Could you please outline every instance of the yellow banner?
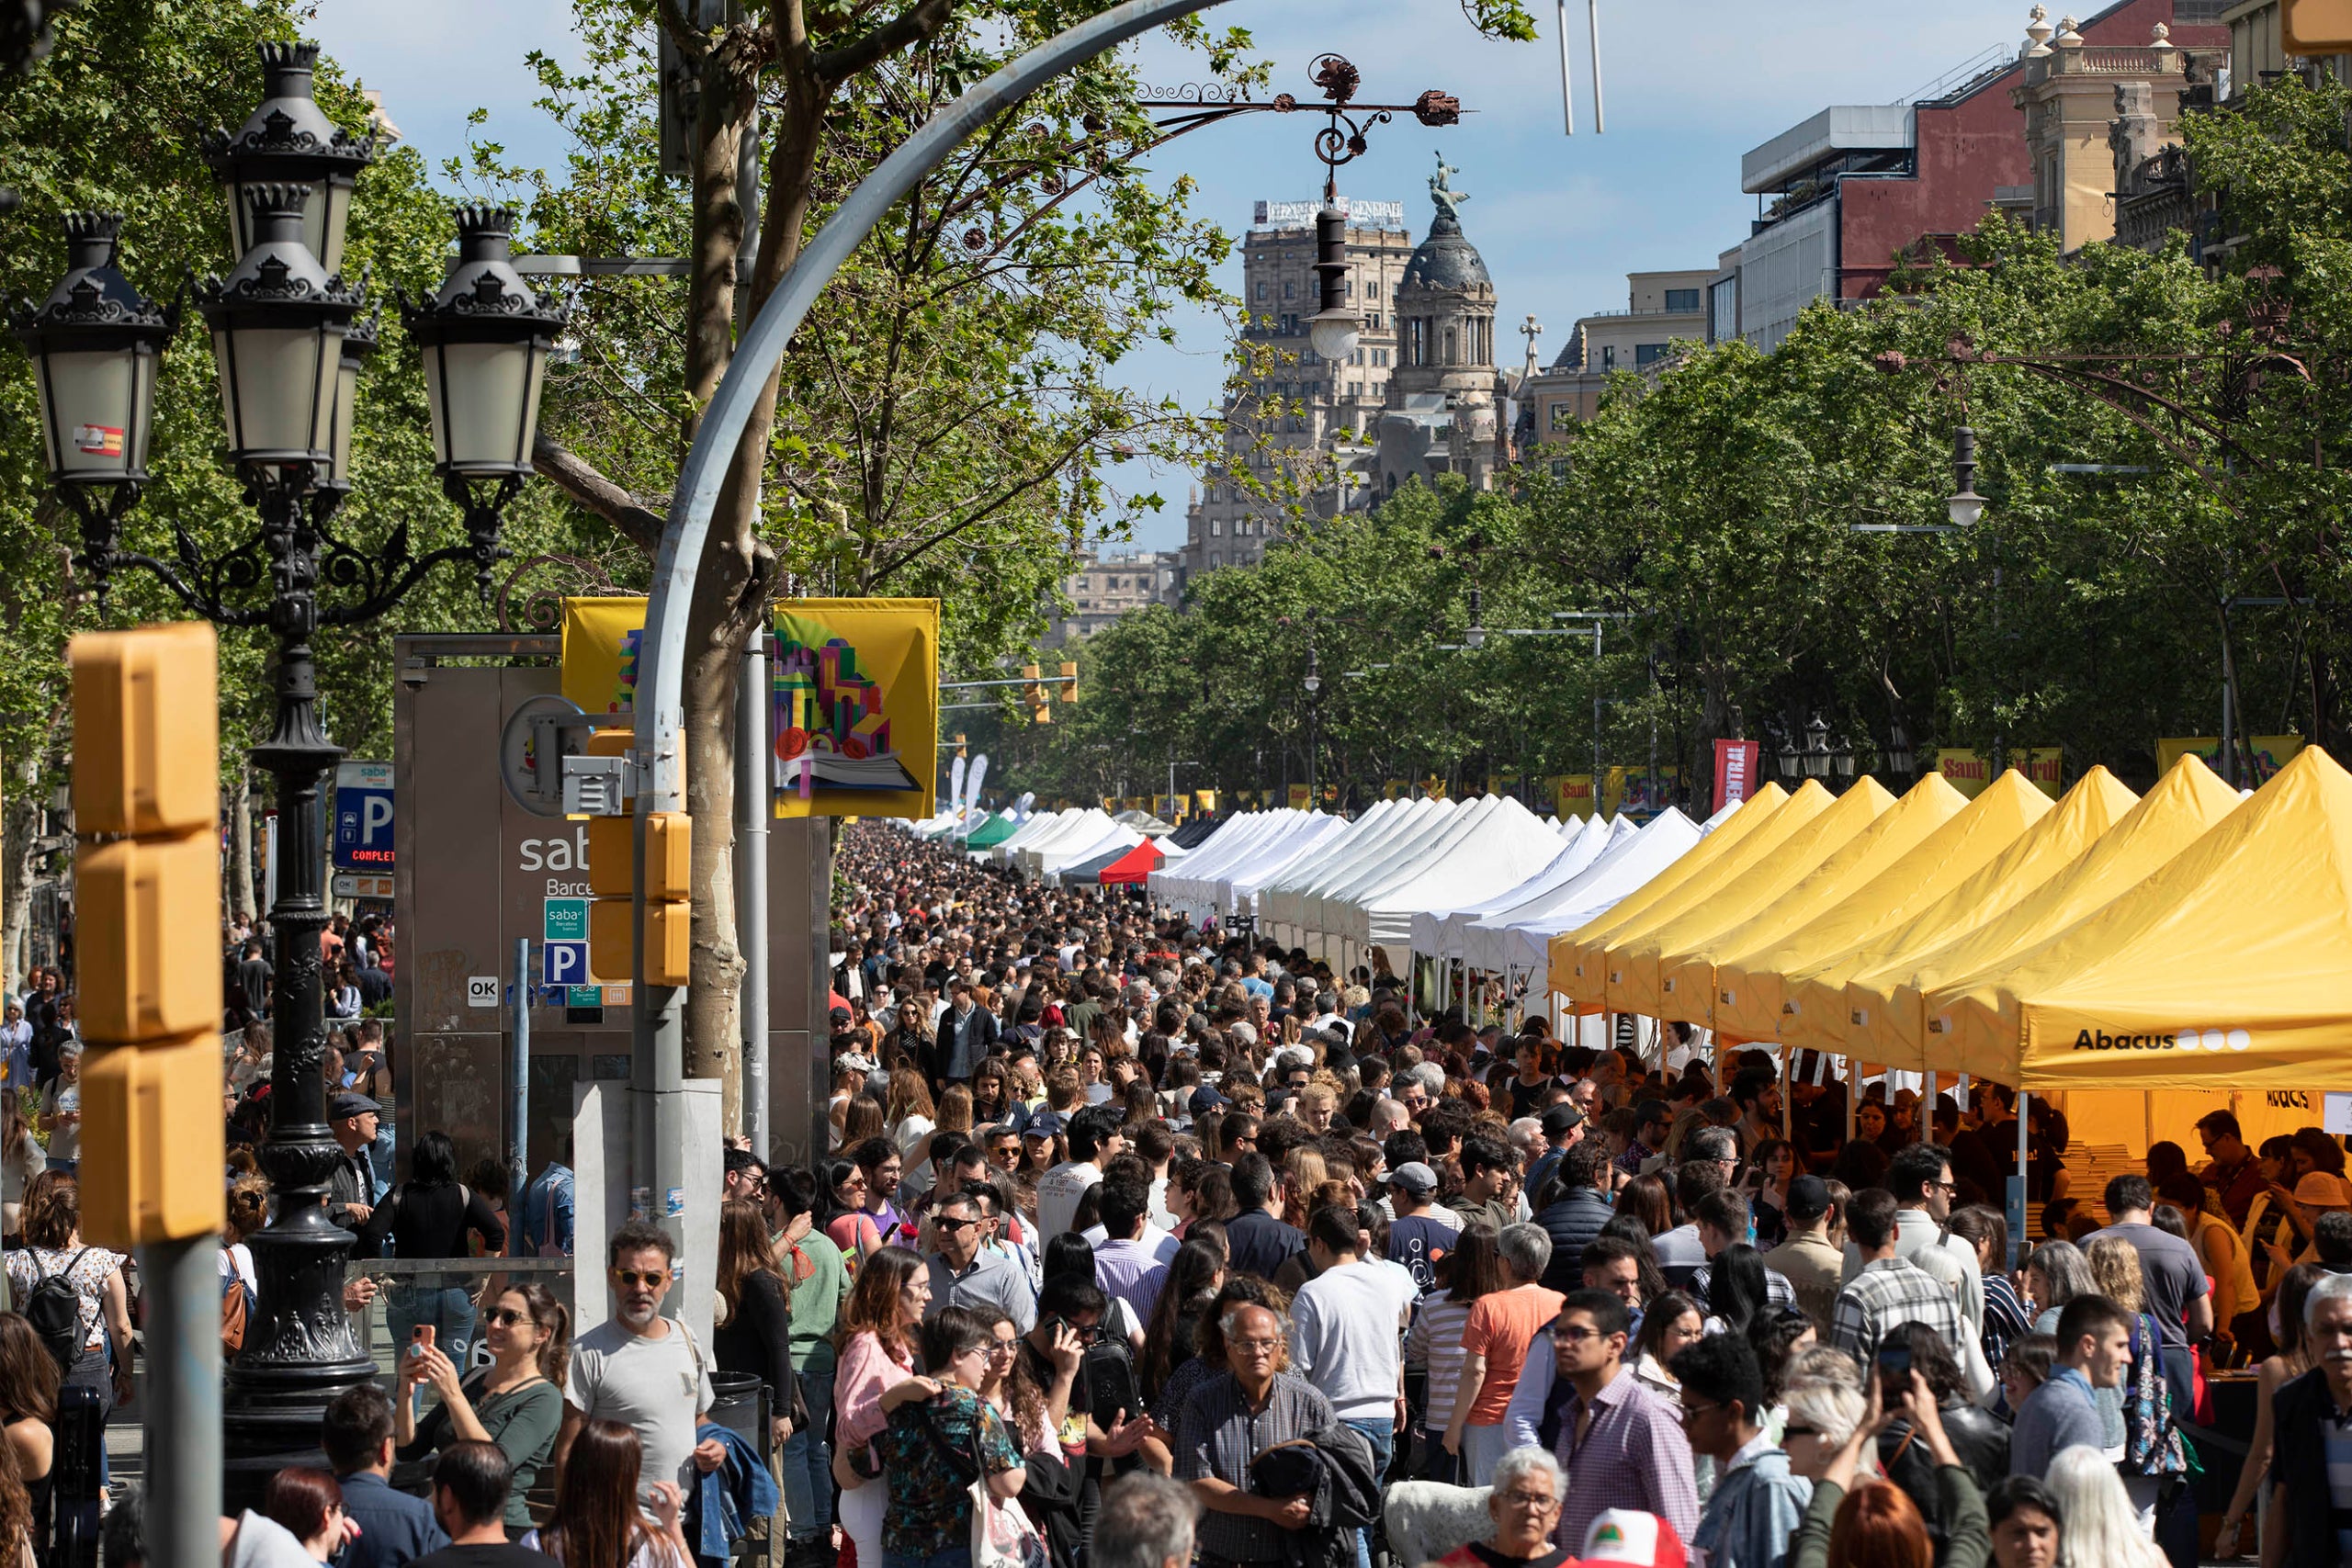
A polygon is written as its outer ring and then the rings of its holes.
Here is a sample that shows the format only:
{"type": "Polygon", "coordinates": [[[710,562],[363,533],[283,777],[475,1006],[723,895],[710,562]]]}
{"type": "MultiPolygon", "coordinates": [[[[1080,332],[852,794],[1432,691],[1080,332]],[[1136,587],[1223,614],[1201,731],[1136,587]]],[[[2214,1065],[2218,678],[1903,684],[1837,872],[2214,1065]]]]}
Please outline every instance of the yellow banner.
{"type": "Polygon", "coordinates": [[[1195,790],[1193,795],[1199,812],[1205,815],[1214,815],[1217,809],[1217,792],[1214,790],[1195,790]]]}
{"type": "Polygon", "coordinates": [[[1972,750],[1939,747],[1937,753],[1937,767],[1944,781],[1964,796],[1973,799],[1990,784],[1993,774],[1989,757],[1972,750]]]}
{"type": "Polygon", "coordinates": [[[1110,796],[1099,797],[1101,807],[1106,815],[1115,815],[1121,808],[1115,797],[1110,796]]]}
{"type": "Polygon", "coordinates": [[[646,615],[646,601],[640,597],[566,598],[562,604],[561,693],[589,714],[632,712],[639,645],[646,615]]]}
{"type": "Polygon", "coordinates": [[[2016,753],[2014,761],[2025,773],[2030,781],[2053,800],[2062,795],[2063,748],[2023,748],[2016,753]]]}
{"type": "Polygon", "coordinates": [[[1404,782],[1397,780],[1388,780],[1383,784],[1383,798],[1395,799],[1410,794],[1409,786],[1404,782]]]}
{"type": "Polygon", "coordinates": [[[1648,769],[1645,767],[1631,768],[1620,766],[1610,768],[1604,779],[1601,801],[1604,815],[1612,817],[1623,810],[1632,810],[1638,816],[1654,815],[1672,801],[1678,771],[1672,765],[1658,768],[1656,798],[1651,797],[1648,769]]]}
{"type": "Polygon", "coordinates": [[[1565,820],[1570,818],[1589,818],[1593,815],[1594,806],[1591,774],[1587,773],[1552,775],[1546,779],[1547,796],[1553,803],[1553,813],[1565,820]]]}
{"type": "Polygon", "coordinates": [[[927,599],[804,599],[775,603],[776,653],[772,664],[777,818],[854,815],[922,818],[934,815],[938,700],[939,602],[927,599]]]}
{"type": "Polygon", "coordinates": [[[1308,785],[1302,784],[1287,785],[1287,804],[1292,809],[1305,810],[1312,804],[1308,785]]]}
{"type": "Polygon", "coordinates": [[[1427,799],[1441,800],[1447,798],[1447,787],[1444,780],[1432,775],[1424,781],[1421,786],[1421,793],[1427,799]]]}
{"type": "MultiPolygon", "coordinates": [[[[777,818],[863,816],[923,818],[936,812],[938,601],[912,599],[779,600],[774,607],[778,652],[772,673],[777,818]]],[[[632,712],[646,601],[637,597],[565,599],[562,629],[562,693],[588,713],[632,712]]]]}
{"type": "MultiPolygon", "coordinates": [[[[2249,766],[2241,778],[2241,784],[2259,786],[2293,759],[2303,749],[2304,739],[2298,735],[2250,736],[2251,757],[2247,759],[2249,766]]],[[[2156,742],[2159,776],[2184,754],[2193,752],[2219,775],[2221,772],[2221,745],[2217,737],[2164,738],[2156,742]]]]}

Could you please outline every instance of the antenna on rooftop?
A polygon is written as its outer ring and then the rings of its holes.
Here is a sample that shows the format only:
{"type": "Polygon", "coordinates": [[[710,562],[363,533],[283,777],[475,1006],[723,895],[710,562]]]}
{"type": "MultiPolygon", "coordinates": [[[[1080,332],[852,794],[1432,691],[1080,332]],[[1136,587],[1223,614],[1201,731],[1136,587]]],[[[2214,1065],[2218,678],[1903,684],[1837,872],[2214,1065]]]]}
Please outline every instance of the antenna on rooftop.
{"type": "MultiPolygon", "coordinates": [[[[1572,55],[1569,40],[1569,0],[1555,0],[1562,81],[1564,134],[1575,135],[1575,118],[1573,104],[1572,55]]],[[[1599,0],[1588,0],[1594,99],[1594,133],[1605,132],[1605,125],[1600,47],[1599,0]]]]}

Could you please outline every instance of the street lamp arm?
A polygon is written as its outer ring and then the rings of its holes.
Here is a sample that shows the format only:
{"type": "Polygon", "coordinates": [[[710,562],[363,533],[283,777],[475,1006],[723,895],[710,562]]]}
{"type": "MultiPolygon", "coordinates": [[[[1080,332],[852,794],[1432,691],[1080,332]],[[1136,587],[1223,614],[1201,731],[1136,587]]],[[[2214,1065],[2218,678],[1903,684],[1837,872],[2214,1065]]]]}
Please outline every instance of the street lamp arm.
{"type": "Polygon", "coordinates": [[[263,537],[259,533],[214,561],[205,562],[184,526],[173,525],[176,559],[172,561],[117,547],[122,517],[140,499],[143,487],[134,482],[111,487],[112,493],[102,498],[91,485],[60,485],[58,492],[82,521],[83,545],[74,557],[75,567],[94,578],[102,604],[111,575],[126,569],[141,570],[164,584],[190,611],[217,624],[243,626],[268,626],[271,614],[266,607],[234,607],[228,601],[229,595],[259,585],[266,572],[261,551],[263,537]]]}

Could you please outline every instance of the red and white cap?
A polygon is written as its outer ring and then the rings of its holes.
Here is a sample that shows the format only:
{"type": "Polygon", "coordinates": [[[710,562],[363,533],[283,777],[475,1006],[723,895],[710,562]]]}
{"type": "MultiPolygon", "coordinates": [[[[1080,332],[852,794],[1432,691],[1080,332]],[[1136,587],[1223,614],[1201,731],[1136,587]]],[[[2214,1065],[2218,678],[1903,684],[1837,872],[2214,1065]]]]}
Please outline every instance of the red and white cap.
{"type": "Polygon", "coordinates": [[[1632,1564],[1644,1568],[1686,1568],[1689,1561],[1684,1545],[1670,1524],[1651,1513],[1611,1508],[1595,1517],[1589,1525],[1580,1555],[1582,1562],[1632,1564]]]}

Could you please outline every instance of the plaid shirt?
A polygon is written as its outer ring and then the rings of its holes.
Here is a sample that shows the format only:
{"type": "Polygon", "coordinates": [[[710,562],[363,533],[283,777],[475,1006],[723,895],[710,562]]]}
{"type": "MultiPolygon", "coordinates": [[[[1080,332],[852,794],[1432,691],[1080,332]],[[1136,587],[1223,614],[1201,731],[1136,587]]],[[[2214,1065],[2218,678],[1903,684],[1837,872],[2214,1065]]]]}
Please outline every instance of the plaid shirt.
{"type": "MultiPolygon", "coordinates": [[[[1230,1372],[1220,1372],[1196,1385],[1181,1414],[1173,1456],[1174,1479],[1186,1483],[1213,1476],[1249,1493],[1250,1461],[1271,1446],[1297,1439],[1336,1420],[1327,1396],[1293,1373],[1276,1372],[1263,1408],[1253,1412],[1230,1372]]],[[[1285,1530],[1265,1520],[1212,1509],[1204,1512],[1196,1529],[1199,1551],[1241,1563],[1280,1564],[1284,1561],[1285,1530]]]]}
{"type": "Polygon", "coordinates": [[[1950,1290],[1917,1266],[1898,1257],[1868,1263],[1839,1293],[1833,1306],[1827,1342],[1851,1354],[1867,1369],[1886,1332],[1906,1322],[1922,1322],[1950,1345],[1960,1346],[1963,1331],[1958,1306],[1950,1290]]]}

